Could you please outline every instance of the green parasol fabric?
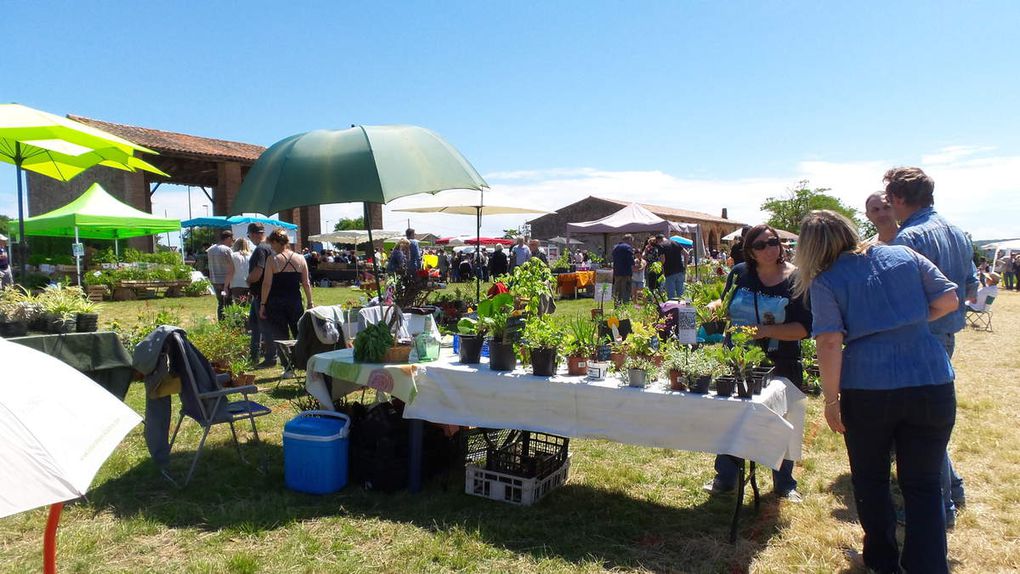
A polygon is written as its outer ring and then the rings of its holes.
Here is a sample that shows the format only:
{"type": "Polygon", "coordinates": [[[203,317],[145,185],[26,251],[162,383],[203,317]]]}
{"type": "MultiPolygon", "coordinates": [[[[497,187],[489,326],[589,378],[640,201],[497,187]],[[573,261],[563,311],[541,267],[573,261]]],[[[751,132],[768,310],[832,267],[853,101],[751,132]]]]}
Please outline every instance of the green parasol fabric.
{"type": "Polygon", "coordinates": [[[248,212],[273,213],[297,207],[335,203],[368,202],[384,204],[400,197],[422,193],[433,193],[449,189],[481,189],[488,186],[484,180],[457,150],[432,131],[416,126],[358,126],[342,130],[318,130],[292,136],[278,142],[265,151],[246,176],[232,207],[234,213],[248,212]]]}

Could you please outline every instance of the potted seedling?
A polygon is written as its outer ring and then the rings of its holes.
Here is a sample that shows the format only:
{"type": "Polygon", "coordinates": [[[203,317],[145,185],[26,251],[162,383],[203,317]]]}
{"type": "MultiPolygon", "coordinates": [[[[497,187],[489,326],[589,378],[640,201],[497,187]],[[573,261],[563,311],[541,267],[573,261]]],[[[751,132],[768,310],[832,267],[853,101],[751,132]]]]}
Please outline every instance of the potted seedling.
{"type": "Polygon", "coordinates": [[[722,373],[723,368],[715,358],[701,349],[691,352],[687,358],[685,368],[688,379],[689,389],[691,393],[703,394],[707,394],[712,379],[722,373]]]}
{"type": "Polygon", "coordinates": [[[523,333],[523,340],[530,351],[530,358],[534,376],[551,376],[555,375],[557,364],[557,346],[562,338],[562,332],[553,324],[548,315],[538,315],[530,318],[526,321],[523,333]]]}
{"type": "Polygon", "coordinates": [[[626,374],[629,387],[643,388],[647,386],[648,382],[656,377],[657,368],[654,363],[647,358],[642,356],[631,356],[626,359],[623,366],[623,370],[626,374]]]}
{"type": "Polygon", "coordinates": [[[687,346],[680,345],[675,342],[671,342],[664,345],[663,352],[663,362],[662,366],[667,372],[670,384],[670,389],[676,391],[684,391],[688,390],[687,383],[687,367],[689,356],[691,352],[687,346]]]}
{"type": "Polygon", "coordinates": [[[80,297],[76,302],[76,332],[95,332],[98,328],[98,319],[99,315],[95,311],[97,304],[85,297],[80,297]]]}
{"type": "Polygon", "coordinates": [[[235,387],[240,387],[254,384],[255,375],[247,372],[252,369],[252,362],[246,357],[240,357],[230,362],[229,369],[231,376],[231,385],[235,387]]]}
{"type": "Polygon", "coordinates": [[[598,341],[597,327],[594,322],[578,314],[568,322],[568,335],[564,345],[568,363],[568,374],[575,376],[587,374],[587,362],[594,358],[598,341]]]}
{"type": "Polygon", "coordinates": [[[485,330],[485,323],[476,318],[466,317],[462,317],[457,323],[457,327],[459,342],[459,359],[462,364],[477,364],[480,362],[481,352],[484,340],[485,330]]]}
{"type": "Polygon", "coordinates": [[[715,349],[716,358],[727,367],[729,374],[716,379],[717,393],[721,396],[731,396],[734,390],[739,388],[741,396],[746,398],[751,396],[750,387],[747,382],[750,378],[751,370],[764,362],[766,358],[765,353],[752,338],[754,327],[737,327],[731,330],[731,344],[727,346],[721,346],[715,349]]]}

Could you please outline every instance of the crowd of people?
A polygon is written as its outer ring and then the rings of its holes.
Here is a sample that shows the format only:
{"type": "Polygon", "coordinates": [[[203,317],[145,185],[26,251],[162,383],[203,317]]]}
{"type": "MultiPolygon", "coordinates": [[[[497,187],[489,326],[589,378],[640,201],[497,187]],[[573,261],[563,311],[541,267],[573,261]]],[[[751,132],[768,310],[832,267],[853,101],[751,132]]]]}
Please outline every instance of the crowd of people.
{"type": "Polygon", "coordinates": [[[620,242],[614,246],[611,253],[613,274],[613,297],[616,302],[628,303],[637,298],[646,286],[651,289],[663,289],[669,299],[678,299],[683,295],[686,267],[690,260],[688,250],[662,233],[648,237],[639,250],[635,246],[633,234],[625,234],[620,242]],[[661,264],[661,269],[657,269],[656,263],[661,264]]]}

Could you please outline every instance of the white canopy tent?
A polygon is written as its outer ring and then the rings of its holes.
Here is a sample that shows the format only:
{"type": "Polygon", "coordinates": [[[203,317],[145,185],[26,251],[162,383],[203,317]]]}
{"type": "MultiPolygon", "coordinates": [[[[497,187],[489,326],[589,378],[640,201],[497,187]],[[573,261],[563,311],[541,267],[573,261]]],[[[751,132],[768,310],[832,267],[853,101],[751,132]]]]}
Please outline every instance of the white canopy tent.
{"type": "MultiPolygon", "coordinates": [[[[366,230],[343,230],[311,235],[307,238],[310,241],[325,242],[337,244],[350,244],[359,245],[369,242],[369,232],[366,230]]],[[[378,230],[371,230],[371,236],[373,240],[383,241],[402,237],[406,234],[400,231],[378,230]]]]}
{"type": "Polygon", "coordinates": [[[586,222],[572,223],[567,223],[567,242],[572,234],[604,234],[604,247],[607,257],[609,253],[608,238],[609,234],[632,233],[661,233],[668,237],[677,234],[684,233],[693,235],[695,239],[694,259],[696,266],[705,253],[705,248],[699,224],[674,222],[661,218],[637,203],[631,203],[614,213],[600,219],[586,222]]]}
{"type": "Polygon", "coordinates": [[[987,244],[982,248],[986,250],[994,250],[993,262],[998,261],[1001,252],[1005,252],[1006,255],[1011,255],[1015,252],[1020,252],[1020,238],[1015,239],[1005,240],[987,244]]]}

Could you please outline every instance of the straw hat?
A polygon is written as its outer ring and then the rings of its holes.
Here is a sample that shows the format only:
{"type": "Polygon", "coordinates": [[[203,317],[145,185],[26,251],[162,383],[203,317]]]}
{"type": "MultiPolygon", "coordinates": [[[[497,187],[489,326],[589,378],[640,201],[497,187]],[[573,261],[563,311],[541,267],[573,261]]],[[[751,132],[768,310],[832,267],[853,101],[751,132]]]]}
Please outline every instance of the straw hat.
{"type": "Polygon", "coordinates": [[[988,274],[987,273],[987,277],[993,284],[997,284],[1000,280],[1001,276],[998,273],[992,272],[988,274]]]}
{"type": "Polygon", "coordinates": [[[0,241],[8,241],[8,237],[2,234],[0,234],[0,241]]]}

